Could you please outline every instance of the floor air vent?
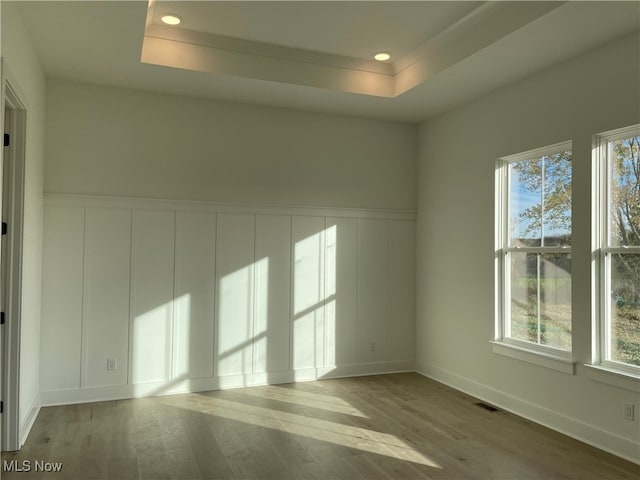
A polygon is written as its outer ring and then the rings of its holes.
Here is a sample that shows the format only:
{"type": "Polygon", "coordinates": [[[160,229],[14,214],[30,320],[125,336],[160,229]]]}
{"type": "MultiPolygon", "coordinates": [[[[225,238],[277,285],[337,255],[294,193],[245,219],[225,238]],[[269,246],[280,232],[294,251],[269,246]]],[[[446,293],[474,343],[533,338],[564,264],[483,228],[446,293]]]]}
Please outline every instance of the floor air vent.
{"type": "Polygon", "coordinates": [[[474,404],[491,412],[495,412],[500,410],[499,409],[486,403],[482,402],[478,402],[474,404]]]}

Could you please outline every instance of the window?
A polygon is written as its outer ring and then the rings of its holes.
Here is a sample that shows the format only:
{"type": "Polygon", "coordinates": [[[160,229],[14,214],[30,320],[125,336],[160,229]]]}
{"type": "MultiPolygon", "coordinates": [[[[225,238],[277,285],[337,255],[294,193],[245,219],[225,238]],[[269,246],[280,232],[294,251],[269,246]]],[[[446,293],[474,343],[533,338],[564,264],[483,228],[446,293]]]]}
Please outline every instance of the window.
{"type": "Polygon", "coordinates": [[[640,125],[603,134],[596,137],[594,180],[596,205],[594,222],[595,232],[594,239],[598,262],[594,284],[599,306],[595,311],[596,319],[597,357],[602,365],[640,374],[640,125]]]}
{"type": "Polygon", "coordinates": [[[571,304],[571,204],[572,156],[571,143],[567,142],[503,158],[498,161],[496,172],[497,208],[496,219],[497,316],[496,337],[499,342],[568,359],[572,341],[571,336],[572,309],[571,304]]]}

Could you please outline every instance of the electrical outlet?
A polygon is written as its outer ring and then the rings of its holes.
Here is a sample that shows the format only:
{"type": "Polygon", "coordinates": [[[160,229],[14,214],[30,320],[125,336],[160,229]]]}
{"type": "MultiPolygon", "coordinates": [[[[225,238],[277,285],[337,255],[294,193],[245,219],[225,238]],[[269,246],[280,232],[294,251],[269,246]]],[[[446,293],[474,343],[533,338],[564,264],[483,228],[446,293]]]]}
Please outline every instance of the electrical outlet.
{"type": "Polygon", "coordinates": [[[117,358],[113,357],[108,357],[107,360],[106,370],[109,371],[116,371],[117,369],[117,358]]]}
{"type": "Polygon", "coordinates": [[[375,352],[376,350],[376,343],[375,341],[371,341],[370,344],[370,350],[371,352],[375,352]]]}
{"type": "Polygon", "coordinates": [[[624,406],[624,412],[623,410],[625,420],[634,421],[635,419],[635,405],[632,403],[625,403],[624,406]]]}

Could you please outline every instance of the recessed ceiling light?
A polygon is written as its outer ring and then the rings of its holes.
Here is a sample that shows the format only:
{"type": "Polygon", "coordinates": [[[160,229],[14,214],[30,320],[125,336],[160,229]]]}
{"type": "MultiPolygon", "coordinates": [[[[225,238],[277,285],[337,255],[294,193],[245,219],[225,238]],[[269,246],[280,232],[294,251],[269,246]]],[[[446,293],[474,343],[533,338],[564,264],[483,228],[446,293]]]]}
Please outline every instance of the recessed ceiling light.
{"type": "Polygon", "coordinates": [[[172,14],[166,14],[161,17],[161,21],[164,23],[168,25],[177,25],[181,23],[181,19],[177,16],[172,14]]]}
{"type": "Polygon", "coordinates": [[[381,61],[385,61],[390,59],[390,54],[385,52],[380,52],[376,54],[375,53],[374,57],[376,60],[381,61]]]}

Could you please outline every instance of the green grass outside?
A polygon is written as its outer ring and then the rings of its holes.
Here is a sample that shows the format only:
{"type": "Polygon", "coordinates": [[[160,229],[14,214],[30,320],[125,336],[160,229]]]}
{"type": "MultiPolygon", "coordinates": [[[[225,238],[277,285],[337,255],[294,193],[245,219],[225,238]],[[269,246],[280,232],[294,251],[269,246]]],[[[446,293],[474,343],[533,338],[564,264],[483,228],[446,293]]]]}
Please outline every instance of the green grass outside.
{"type": "MultiPolygon", "coordinates": [[[[614,307],[613,316],[613,328],[611,346],[612,360],[634,365],[640,366],[640,308],[634,306],[614,307]]],[[[570,304],[552,305],[545,305],[546,311],[541,317],[540,330],[540,343],[546,345],[567,350],[571,350],[571,315],[570,304]]],[[[537,316],[535,310],[535,301],[531,301],[527,304],[520,302],[513,301],[511,315],[511,337],[518,339],[538,343],[538,333],[537,316]]]]}

